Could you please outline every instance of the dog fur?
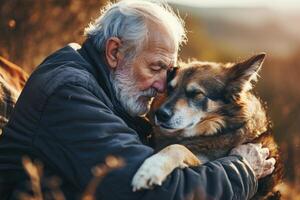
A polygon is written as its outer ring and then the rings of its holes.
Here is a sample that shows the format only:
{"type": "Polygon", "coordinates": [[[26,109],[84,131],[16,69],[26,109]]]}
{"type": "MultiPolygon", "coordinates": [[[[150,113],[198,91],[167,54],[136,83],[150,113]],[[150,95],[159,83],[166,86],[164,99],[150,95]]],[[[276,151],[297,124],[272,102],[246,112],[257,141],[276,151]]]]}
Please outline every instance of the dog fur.
{"type": "Polygon", "coordinates": [[[7,123],[12,111],[15,104],[23,88],[28,77],[27,73],[21,69],[21,68],[0,56],[0,137],[1,135],[3,126],[7,123]]]}
{"type": "Polygon", "coordinates": [[[225,64],[219,63],[194,61],[186,64],[181,64],[180,67],[168,74],[168,87],[167,92],[154,100],[149,117],[151,121],[155,124],[154,133],[156,148],[159,152],[146,160],[142,165],[134,177],[132,184],[135,190],[151,188],[155,185],[161,185],[164,179],[177,167],[193,166],[222,157],[226,156],[232,148],[244,143],[262,143],[263,147],[268,147],[270,151],[270,156],[276,159],[275,171],[270,175],[259,180],[258,192],[252,199],[279,199],[280,195],[278,191],[273,191],[274,186],[279,183],[282,178],[282,166],[279,155],[278,147],[271,133],[270,124],[262,103],[251,91],[253,83],[257,81],[257,76],[266,55],[262,53],[252,57],[240,63],[229,63],[225,64]]]}

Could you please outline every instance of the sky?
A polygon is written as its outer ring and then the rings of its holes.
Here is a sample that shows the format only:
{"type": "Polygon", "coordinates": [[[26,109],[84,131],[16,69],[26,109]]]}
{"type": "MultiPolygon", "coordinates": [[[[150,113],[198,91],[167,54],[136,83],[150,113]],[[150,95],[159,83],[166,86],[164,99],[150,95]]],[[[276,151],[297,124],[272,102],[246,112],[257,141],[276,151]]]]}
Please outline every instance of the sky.
{"type": "Polygon", "coordinates": [[[168,2],[172,2],[176,3],[185,4],[196,6],[207,7],[258,7],[270,7],[280,9],[299,9],[300,7],[300,0],[167,0],[168,2]]]}

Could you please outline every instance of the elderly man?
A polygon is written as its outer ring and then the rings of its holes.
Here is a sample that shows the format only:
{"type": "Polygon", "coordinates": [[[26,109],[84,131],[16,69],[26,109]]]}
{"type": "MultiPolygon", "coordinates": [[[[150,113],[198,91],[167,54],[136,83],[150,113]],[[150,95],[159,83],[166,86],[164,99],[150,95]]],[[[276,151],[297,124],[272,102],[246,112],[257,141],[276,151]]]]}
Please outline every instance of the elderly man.
{"type": "Polygon", "coordinates": [[[180,20],[168,7],[143,1],[123,1],[106,6],[99,18],[86,29],[87,38],[82,47],[77,49],[72,45],[66,46],[46,58],[29,79],[18,101],[11,119],[4,129],[0,144],[0,188],[1,199],[17,199],[20,193],[28,190],[28,176],[24,171],[21,160],[24,155],[37,159],[44,164],[44,175],[41,182],[43,188],[47,186],[44,182],[48,177],[57,176],[62,179],[60,187],[67,199],[79,199],[92,178],[92,167],[105,162],[107,156],[112,155],[122,158],[125,164],[121,168],[114,170],[107,174],[98,186],[95,195],[97,199],[109,200],[120,199],[166,199],[248,199],[256,192],[257,178],[262,177],[272,172],[272,167],[265,164],[265,150],[256,145],[245,145],[235,149],[235,154],[192,169],[176,169],[161,186],[156,187],[152,190],[132,191],[131,180],[134,174],[145,159],[153,154],[153,149],[148,146],[151,127],[141,116],[148,112],[151,101],[156,94],[164,91],[166,83],[166,74],[176,62],[178,49],[185,38],[185,31],[180,20]]]}

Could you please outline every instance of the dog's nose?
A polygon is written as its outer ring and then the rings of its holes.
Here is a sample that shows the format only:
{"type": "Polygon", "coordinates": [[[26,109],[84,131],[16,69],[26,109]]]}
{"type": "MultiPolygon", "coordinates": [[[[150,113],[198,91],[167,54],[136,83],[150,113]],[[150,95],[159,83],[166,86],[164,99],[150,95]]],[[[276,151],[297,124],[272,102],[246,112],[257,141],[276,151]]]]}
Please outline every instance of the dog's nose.
{"type": "Polygon", "coordinates": [[[157,120],[161,122],[167,122],[172,117],[172,113],[171,110],[163,108],[159,108],[161,109],[158,109],[155,113],[157,120]]]}

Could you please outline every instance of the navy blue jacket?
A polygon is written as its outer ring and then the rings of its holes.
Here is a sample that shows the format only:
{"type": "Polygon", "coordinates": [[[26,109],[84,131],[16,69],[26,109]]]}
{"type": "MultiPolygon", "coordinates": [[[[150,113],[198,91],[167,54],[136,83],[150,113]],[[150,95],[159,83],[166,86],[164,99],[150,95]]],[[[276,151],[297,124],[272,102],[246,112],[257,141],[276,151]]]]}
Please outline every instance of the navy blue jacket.
{"type": "Polygon", "coordinates": [[[47,186],[46,181],[49,177],[56,176],[61,178],[62,182],[60,187],[67,199],[78,199],[92,178],[91,168],[104,162],[108,154],[124,158],[125,164],[122,168],[113,171],[106,175],[99,185],[96,193],[97,199],[110,200],[125,199],[161,200],[198,199],[248,199],[256,192],[257,182],[252,171],[241,157],[231,156],[211,162],[195,168],[177,169],[168,177],[161,187],[156,187],[152,190],[146,190],[138,192],[132,192],[131,181],[134,174],[145,159],[154,153],[153,149],[148,145],[148,135],[151,131],[149,124],[143,118],[133,118],[126,114],[115,97],[109,79],[109,71],[103,57],[103,53],[96,50],[88,39],[79,50],[67,46],[50,55],[32,74],[18,100],[9,122],[4,129],[0,141],[0,195],[0,199],[15,199],[20,193],[30,189],[28,185],[28,177],[22,167],[21,160],[24,155],[40,160],[44,165],[44,175],[42,181],[42,186],[47,193],[47,186]]]}

